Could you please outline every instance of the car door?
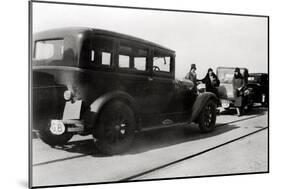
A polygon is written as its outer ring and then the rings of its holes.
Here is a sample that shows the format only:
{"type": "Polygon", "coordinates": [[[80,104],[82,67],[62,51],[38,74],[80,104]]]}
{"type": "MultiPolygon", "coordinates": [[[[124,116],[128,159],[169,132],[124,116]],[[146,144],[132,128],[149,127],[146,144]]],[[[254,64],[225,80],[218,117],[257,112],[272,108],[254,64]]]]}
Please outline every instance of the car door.
{"type": "Polygon", "coordinates": [[[118,71],[119,75],[117,80],[120,81],[120,86],[133,97],[137,104],[141,114],[153,114],[155,110],[151,107],[154,107],[154,102],[152,96],[152,89],[150,80],[151,74],[149,67],[150,63],[150,49],[143,45],[137,44],[127,40],[120,40],[119,44],[118,57],[118,71]]]}
{"type": "Polygon", "coordinates": [[[163,125],[172,123],[176,121],[175,117],[178,112],[177,109],[178,108],[175,94],[174,71],[174,56],[171,52],[167,52],[161,49],[154,48],[153,54],[152,67],[152,74],[150,80],[150,84],[153,103],[154,116],[156,120],[157,124],[161,124],[163,125]]]}

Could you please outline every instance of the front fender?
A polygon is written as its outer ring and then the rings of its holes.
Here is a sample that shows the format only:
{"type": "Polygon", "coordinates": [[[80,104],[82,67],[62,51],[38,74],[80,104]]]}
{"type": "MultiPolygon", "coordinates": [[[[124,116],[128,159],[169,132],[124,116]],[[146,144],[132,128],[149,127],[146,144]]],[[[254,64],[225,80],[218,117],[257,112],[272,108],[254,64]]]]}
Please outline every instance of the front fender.
{"type": "Polygon", "coordinates": [[[210,92],[204,92],[206,93],[201,93],[196,99],[195,103],[193,104],[192,111],[191,122],[197,121],[196,120],[198,117],[203,107],[204,107],[208,100],[212,99],[213,100],[214,100],[217,104],[218,100],[215,94],[214,94],[210,92]]]}

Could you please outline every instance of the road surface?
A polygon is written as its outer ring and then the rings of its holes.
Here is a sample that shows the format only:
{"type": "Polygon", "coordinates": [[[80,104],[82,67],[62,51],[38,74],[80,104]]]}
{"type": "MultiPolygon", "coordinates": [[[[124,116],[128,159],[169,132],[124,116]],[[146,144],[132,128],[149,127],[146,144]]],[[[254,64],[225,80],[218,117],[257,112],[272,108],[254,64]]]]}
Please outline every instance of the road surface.
{"type": "Polygon", "coordinates": [[[162,178],[181,177],[243,173],[258,172],[268,172],[268,137],[268,115],[266,109],[256,109],[250,114],[239,117],[227,114],[218,116],[217,121],[217,126],[214,132],[206,134],[200,133],[197,125],[188,125],[185,127],[169,128],[142,133],[137,136],[135,141],[130,150],[123,154],[112,156],[105,156],[99,153],[94,147],[91,136],[84,137],[80,136],[75,136],[66,146],[59,148],[52,148],[45,144],[39,139],[33,139],[32,143],[33,147],[33,153],[32,157],[33,163],[32,169],[33,173],[33,186],[63,185],[68,184],[112,182],[120,181],[139,180],[146,180],[162,178]]]}

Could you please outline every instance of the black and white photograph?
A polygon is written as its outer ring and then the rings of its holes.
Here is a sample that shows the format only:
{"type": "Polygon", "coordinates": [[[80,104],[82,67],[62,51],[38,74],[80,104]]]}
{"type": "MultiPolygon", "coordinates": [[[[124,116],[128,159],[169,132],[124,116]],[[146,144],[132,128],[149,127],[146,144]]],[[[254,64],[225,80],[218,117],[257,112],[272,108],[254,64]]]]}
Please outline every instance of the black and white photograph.
{"type": "Polygon", "coordinates": [[[35,1],[29,1],[29,89],[30,93],[29,116],[29,164],[29,186],[34,187],[43,187],[66,186],[175,179],[269,173],[269,15],[260,15],[213,12],[203,12],[199,10],[181,10],[87,4],[35,1]]]}

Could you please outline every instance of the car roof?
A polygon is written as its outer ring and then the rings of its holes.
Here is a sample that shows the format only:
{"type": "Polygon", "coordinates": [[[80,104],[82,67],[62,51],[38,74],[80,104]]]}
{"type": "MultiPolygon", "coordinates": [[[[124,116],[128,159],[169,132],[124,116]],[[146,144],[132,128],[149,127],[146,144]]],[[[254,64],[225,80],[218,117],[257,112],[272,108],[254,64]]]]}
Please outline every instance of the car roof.
{"type": "Polygon", "coordinates": [[[35,40],[40,39],[44,39],[59,38],[67,36],[76,36],[83,33],[89,32],[93,32],[94,34],[103,35],[119,38],[130,40],[140,43],[159,48],[163,50],[169,51],[171,53],[175,53],[175,51],[173,50],[153,42],[143,39],[129,35],[116,32],[107,30],[94,28],[86,27],[66,27],[64,28],[60,28],[47,30],[35,33],[34,38],[35,40]]]}

